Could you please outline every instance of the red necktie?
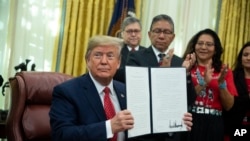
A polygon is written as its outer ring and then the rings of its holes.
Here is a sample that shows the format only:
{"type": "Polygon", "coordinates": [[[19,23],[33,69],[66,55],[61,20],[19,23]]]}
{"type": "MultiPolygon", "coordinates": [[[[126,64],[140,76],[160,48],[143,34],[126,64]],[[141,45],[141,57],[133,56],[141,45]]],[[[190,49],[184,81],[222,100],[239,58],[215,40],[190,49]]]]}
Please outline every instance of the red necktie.
{"type": "Polygon", "coordinates": [[[131,52],[134,52],[135,50],[135,48],[133,48],[132,47],[131,52]]]}
{"type": "MultiPolygon", "coordinates": [[[[114,117],[116,113],[115,112],[114,105],[113,105],[111,100],[110,97],[110,89],[107,87],[105,87],[104,90],[103,89],[105,95],[104,96],[104,108],[107,119],[110,119],[114,117]]],[[[117,134],[114,134],[113,138],[109,141],[117,141],[117,134]]]]}

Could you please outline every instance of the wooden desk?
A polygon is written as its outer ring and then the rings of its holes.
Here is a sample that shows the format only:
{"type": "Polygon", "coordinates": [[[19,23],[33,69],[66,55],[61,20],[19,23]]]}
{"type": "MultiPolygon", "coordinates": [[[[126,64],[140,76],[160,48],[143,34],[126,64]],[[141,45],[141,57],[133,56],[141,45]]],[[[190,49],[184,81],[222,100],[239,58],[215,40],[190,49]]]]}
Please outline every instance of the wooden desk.
{"type": "Polygon", "coordinates": [[[0,139],[3,138],[1,139],[6,138],[8,138],[6,136],[5,125],[5,121],[0,121],[0,139]]]}

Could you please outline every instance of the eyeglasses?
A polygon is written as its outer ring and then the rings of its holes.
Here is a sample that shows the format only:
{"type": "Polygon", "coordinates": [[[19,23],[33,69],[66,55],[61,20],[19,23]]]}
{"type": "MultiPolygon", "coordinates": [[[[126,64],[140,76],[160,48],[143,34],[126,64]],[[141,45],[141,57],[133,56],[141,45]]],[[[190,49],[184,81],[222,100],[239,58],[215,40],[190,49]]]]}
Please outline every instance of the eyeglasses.
{"type": "Polygon", "coordinates": [[[160,35],[162,32],[164,35],[168,35],[173,34],[173,32],[169,30],[165,29],[166,30],[159,29],[156,29],[152,30],[152,32],[158,35],[160,35]]]}
{"type": "Polygon", "coordinates": [[[125,32],[129,34],[133,34],[133,33],[137,34],[141,32],[141,30],[140,30],[134,29],[136,30],[126,30],[125,32]]]}
{"type": "Polygon", "coordinates": [[[204,44],[206,47],[210,47],[214,46],[214,43],[210,42],[197,42],[196,44],[200,47],[202,47],[204,44]]]}

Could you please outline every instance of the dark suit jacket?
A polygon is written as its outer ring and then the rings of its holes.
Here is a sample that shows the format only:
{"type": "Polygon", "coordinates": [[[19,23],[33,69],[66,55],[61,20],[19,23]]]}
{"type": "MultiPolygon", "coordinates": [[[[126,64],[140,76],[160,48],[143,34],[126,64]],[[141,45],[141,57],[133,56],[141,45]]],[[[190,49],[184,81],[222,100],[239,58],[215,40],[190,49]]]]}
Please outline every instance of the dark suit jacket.
{"type": "Polygon", "coordinates": [[[245,81],[245,79],[244,70],[242,69],[243,70],[235,71],[233,72],[234,78],[234,82],[238,93],[238,97],[234,97],[234,104],[230,111],[224,111],[223,118],[224,116],[226,134],[230,135],[234,140],[238,140],[242,138],[238,137],[234,137],[234,133],[236,129],[244,129],[244,127],[242,127],[242,122],[247,110],[250,110],[250,99],[248,93],[247,85],[245,81]]]}
{"type": "MultiPolygon", "coordinates": [[[[106,128],[105,124],[106,118],[105,113],[100,97],[94,84],[91,79],[89,73],[84,75],[73,79],[59,85],[54,88],[51,109],[49,114],[52,131],[52,140],[57,141],[77,141],[81,140],[88,141],[106,141],[106,128]]],[[[116,92],[119,101],[120,107],[122,110],[126,108],[125,89],[125,85],[117,81],[113,81],[113,86],[116,92]]]]}
{"type": "MultiPolygon", "coordinates": [[[[130,53],[129,57],[128,57],[126,65],[129,66],[144,66],[157,67],[159,66],[157,58],[154,53],[151,45],[150,47],[145,49],[141,51],[130,53]]],[[[171,66],[174,67],[178,67],[182,66],[183,60],[179,57],[175,55],[174,55],[171,62],[171,66]]]]}
{"type": "MultiPolygon", "coordinates": [[[[128,49],[126,43],[121,50],[121,62],[120,67],[117,71],[114,77],[115,80],[125,83],[125,64],[126,66],[128,56],[130,52],[128,49]]],[[[138,51],[145,49],[145,47],[141,46],[139,46],[139,50],[138,51]]]]}
{"type": "MultiPolygon", "coordinates": [[[[141,51],[131,53],[128,58],[126,66],[142,66],[153,67],[157,67],[159,66],[157,58],[153,51],[152,46],[141,51]]],[[[188,105],[191,105],[194,101],[196,96],[195,92],[191,79],[190,75],[187,79],[187,85],[188,101],[188,105]]],[[[168,137],[168,134],[156,134],[152,135],[145,135],[147,136],[138,137],[138,140],[145,141],[151,141],[166,140],[164,139],[168,137]]],[[[182,66],[183,60],[179,57],[175,55],[174,55],[171,61],[171,67],[180,67],[182,66]]]]}

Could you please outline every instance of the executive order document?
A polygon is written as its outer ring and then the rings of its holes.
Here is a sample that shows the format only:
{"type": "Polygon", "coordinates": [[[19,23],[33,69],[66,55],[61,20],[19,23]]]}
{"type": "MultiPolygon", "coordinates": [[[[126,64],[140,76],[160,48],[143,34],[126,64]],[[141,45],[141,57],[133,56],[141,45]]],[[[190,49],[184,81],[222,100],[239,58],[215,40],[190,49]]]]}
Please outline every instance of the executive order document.
{"type": "Polygon", "coordinates": [[[186,68],[182,67],[174,68],[157,68],[126,66],[126,77],[127,109],[131,111],[135,121],[134,128],[128,131],[128,138],[132,137],[149,134],[169,132],[186,131],[186,128],[184,124],[182,119],[184,115],[187,111],[187,93],[186,72],[186,68]]]}

